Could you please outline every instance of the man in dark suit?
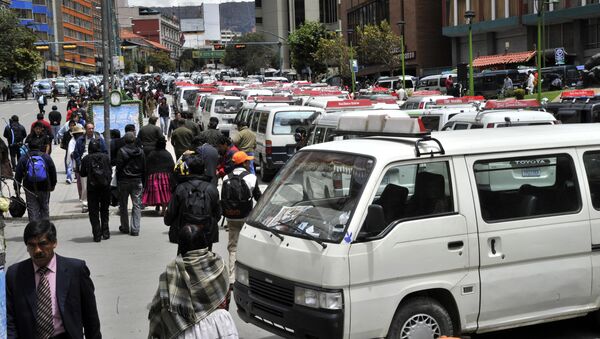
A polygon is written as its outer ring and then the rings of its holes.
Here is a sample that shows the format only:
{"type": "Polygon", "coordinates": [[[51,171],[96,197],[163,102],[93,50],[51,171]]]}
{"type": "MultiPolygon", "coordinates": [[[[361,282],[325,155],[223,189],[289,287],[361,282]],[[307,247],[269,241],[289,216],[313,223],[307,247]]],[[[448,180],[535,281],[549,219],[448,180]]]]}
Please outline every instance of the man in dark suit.
{"type": "Polygon", "coordinates": [[[94,285],[90,278],[90,273],[84,261],[60,256],[53,252],[57,245],[56,226],[47,220],[29,222],[24,231],[24,241],[31,258],[15,264],[8,268],[6,276],[7,338],[78,339],[87,338],[101,339],[100,325],[94,292],[94,285]]]}

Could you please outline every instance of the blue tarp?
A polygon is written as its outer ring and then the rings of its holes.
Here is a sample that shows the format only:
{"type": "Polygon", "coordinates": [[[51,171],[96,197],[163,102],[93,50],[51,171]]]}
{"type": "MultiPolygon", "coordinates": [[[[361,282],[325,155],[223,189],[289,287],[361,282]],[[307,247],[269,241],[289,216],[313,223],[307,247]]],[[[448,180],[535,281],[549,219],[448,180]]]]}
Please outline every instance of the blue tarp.
{"type": "Polygon", "coordinates": [[[10,5],[10,8],[19,9],[32,9],[32,2],[25,1],[13,0],[10,5]]]}

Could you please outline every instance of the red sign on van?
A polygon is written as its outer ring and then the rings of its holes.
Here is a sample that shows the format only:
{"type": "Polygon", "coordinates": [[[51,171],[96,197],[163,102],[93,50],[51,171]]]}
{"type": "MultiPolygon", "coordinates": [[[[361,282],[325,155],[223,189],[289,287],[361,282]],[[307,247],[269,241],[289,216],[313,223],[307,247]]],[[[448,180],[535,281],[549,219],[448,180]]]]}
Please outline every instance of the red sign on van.
{"type": "Polygon", "coordinates": [[[443,94],[439,91],[437,90],[422,90],[420,91],[414,91],[412,95],[413,96],[430,96],[439,95],[443,94]]]}
{"type": "Polygon", "coordinates": [[[444,105],[461,104],[465,104],[474,102],[479,101],[483,101],[486,99],[482,96],[462,96],[464,97],[457,98],[437,99],[436,101],[436,105],[444,105]]]}
{"type": "Polygon", "coordinates": [[[483,108],[487,110],[496,109],[516,109],[533,108],[537,108],[541,107],[540,103],[535,99],[527,99],[523,100],[488,100],[483,108]]]}
{"type": "Polygon", "coordinates": [[[561,94],[561,99],[568,98],[585,98],[594,97],[595,95],[595,91],[593,90],[572,90],[568,91],[563,91],[561,94]]]}
{"type": "Polygon", "coordinates": [[[327,102],[326,108],[328,109],[335,108],[344,108],[365,107],[371,107],[372,105],[372,101],[367,99],[361,99],[357,100],[349,100],[335,101],[331,101],[327,102]]]}

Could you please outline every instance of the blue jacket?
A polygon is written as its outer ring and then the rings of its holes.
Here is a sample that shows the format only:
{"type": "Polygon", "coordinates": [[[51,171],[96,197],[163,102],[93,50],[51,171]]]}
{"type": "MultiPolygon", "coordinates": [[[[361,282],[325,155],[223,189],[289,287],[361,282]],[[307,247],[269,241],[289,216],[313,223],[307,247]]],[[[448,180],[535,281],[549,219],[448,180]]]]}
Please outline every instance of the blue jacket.
{"type": "MultiPolygon", "coordinates": [[[[85,147],[86,145],[85,141],[86,135],[82,135],[84,136],[79,137],[76,141],[75,149],[72,154],[73,159],[75,160],[78,167],[80,166],[81,159],[83,154],[86,153],[85,147]]],[[[99,133],[95,132],[94,133],[94,138],[98,139],[100,143],[101,152],[106,153],[107,153],[105,142],[103,138],[99,133]]]]}

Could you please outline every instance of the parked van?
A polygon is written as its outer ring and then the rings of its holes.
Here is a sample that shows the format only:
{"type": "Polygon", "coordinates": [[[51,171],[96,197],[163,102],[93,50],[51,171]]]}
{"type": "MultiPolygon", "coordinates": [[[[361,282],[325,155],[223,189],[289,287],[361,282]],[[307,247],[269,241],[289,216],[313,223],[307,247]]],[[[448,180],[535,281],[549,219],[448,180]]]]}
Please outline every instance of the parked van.
{"type": "Polygon", "coordinates": [[[224,135],[229,136],[230,131],[234,128],[234,120],[237,113],[242,105],[242,102],[240,98],[236,96],[229,96],[212,94],[206,97],[206,101],[202,109],[202,124],[207,127],[211,117],[217,117],[219,120],[219,129],[224,135]]]}
{"type": "Polygon", "coordinates": [[[174,100],[173,107],[176,112],[185,113],[185,114],[190,113],[190,108],[194,103],[193,101],[195,93],[199,91],[199,88],[195,86],[185,86],[183,87],[178,87],[175,92],[174,96],[174,100]]]}
{"type": "Polygon", "coordinates": [[[494,331],[586,315],[600,308],[599,253],[600,237],[600,124],[575,124],[567,125],[447,132],[401,137],[385,136],[337,141],[305,147],[289,161],[266,191],[247,219],[239,238],[233,297],[241,319],[283,337],[312,338],[433,338],[494,331]]]}
{"type": "Polygon", "coordinates": [[[507,75],[512,79],[514,89],[523,88],[527,78],[527,74],[523,73],[516,69],[510,69],[506,70],[486,71],[474,75],[473,79],[475,95],[479,95],[488,98],[497,98],[502,92],[505,78],[507,75]]]}
{"type": "Polygon", "coordinates": [[[540,111],[518,110],[491,110],[478,112],[474,111],[454,115],[442,128],[443,131],[452,130],[472,129],[481,128],[489,128],[510,127],[536,125],[553,125],[561,123],[550,113],[540,111]]]}
{"type": "Polygon", "coordinates": [[[312,123],[323,111],[319,108],[300,106],[278,106],[274,107],[263,107],[255,109],[249,113],[252,115],[250,128],[256,135],[255,163],[259,168],[261,180],[266,181],[270,181],[280,168],[283,167],[288,160],[296,152],[296,143],[294,136],[297,128],[309,129],[312,123]]]}
{"type": "MultiPolygon", "coordinates": [[[[379,77],[374,85],[377,87],[389,88],[390,89],[395,90],[402,87],[402,76],[385,76],[383,77],[379,77]]],[[[404,77],[405,90],[410,91],[414,90],[417,84],[418,78],[413,76],[408,75],[404,77]]]]}
{"type": "Polygon", "coordinates": [[[414,95],[410,97],[399,107],[403,110],[421,110],[429,108],[432,106],[436,105],[436,101],[440,99],[449,99],[454,97],[452,96],[438,94],[426,95],[427,96],[416,95],[412,94],[414,95]]]}
{"type": "Polygon", "coordinates": [[[426,90],[439,90],[442,94],[446,94],[446,80],[450,75],[456,83],[457,75],[455,74],[439,74],[437,75],[433,75],[424,77],[419,80],[415,90],[417,91],[426,90]]]}
{"type": "MultiPolygon", "coordinates": [[[[563,86],[566,86],[572,88],[578,88],[583,87],[583,81],[577,68],[575,65],[563,65],[559,66],[545,67],[541,69],[543,79],[549,78],[549,80],[553,77],[547,75],[553,74],[557,75],[561,77],[563,86]]],[[[545,81],[541,83],[544,91],[551,87],[551,81],[545,81]]]]}
{"type": "Polygon", "coordinates": [[[274,95],[273,91],[272,90],[260,89],[246,89],[241,91],[239,96],[244,100],[246,100],[250,97],[257,96],[270,96],[274,95]]]}
{"type": "Polygon", "coordinates": [[[233,123],[234,124],[233,128],[230,132],[230,136],[233,138],[238,132],[237,126],[239,122],[245,122],[248,127],[252,126],[254,118],[259,119],[260,116],[254,116],[253,111],[258,108],[280,106],[289,106],[294,104],[294,100],[292,97],[272,96],[268,96],[264,97],[255,97],[256,100],[251,102],[245,102],[237,113],[233,123]]]}

